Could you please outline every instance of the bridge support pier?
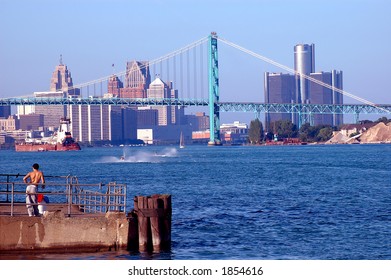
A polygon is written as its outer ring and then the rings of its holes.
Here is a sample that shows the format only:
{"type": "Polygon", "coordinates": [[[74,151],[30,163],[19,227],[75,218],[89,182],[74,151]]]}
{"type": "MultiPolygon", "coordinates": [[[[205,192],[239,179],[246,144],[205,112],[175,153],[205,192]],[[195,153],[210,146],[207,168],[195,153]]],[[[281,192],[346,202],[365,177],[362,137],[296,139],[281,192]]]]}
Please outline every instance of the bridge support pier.
{"type": "Polygon", "coordinates": [[[221,145],[220,134],[220,117],[219,110],[220,110],[218,105],[219,101],[219,88],[218,65],[217,37],[217,35],[214,31],[209,36],[209,40],[208,44],[209,48],[208,55],[208,64],[209,72],[208,70],[209,80],[208,78],[209,86],[209,100],[210,122],[210,139],[207,145],[212,146],[221,145]]]}
{"type": "Polygon", "coordinates": [[[355,124],[359,124],[359,113],[357,112],[356,111],[354,115],[355,119],[355,124]]]}

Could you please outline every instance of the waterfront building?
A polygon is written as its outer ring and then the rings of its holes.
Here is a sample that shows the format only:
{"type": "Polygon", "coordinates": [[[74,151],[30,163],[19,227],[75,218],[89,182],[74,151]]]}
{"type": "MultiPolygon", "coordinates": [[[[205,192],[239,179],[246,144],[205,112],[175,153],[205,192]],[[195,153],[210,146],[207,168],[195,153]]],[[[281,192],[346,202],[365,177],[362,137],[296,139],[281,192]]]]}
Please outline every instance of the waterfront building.
{"type": "Polygon", "coordinates": [[[209,116],[204,114],[206,113],[204,112],[197,112],[193,115],[185,115],[185,123],[191,127],[193,131],[202,131],[209,130],[210,126],[209,116]]]}
{"type": "Polygon", "coordinates": [[[136,139],[137,134],[136,130],[137,118],[137,114],[132,108],[123,108],[119,106],[109,105],[69,105],[68,114],[71,121],[72,135],[78,141],[87,143],[104,142],[119,143],[136,139]]]}
{"type": "Polygon", "coordinates": [[[247,142],[248,136],[248,125],[245,123],[241,123],[238,121],[233,122],[235,123],[229,123],[220,125],[220,133],[222,137],[221,139],[224,143],[235,144],[239,144],[247,142]]]}
{"type": "Polygon", "coordinates": [[[191,142],[192,132],[189,126],[185,125],[170,125],[168,126],[156,126],[148,128],[137,129],[137,138],[143,141],[147,144],[157,144],[161,145],[168,144],[179,144],[181,132],[182,133],[186,144],[187,143],[191,142]]]}

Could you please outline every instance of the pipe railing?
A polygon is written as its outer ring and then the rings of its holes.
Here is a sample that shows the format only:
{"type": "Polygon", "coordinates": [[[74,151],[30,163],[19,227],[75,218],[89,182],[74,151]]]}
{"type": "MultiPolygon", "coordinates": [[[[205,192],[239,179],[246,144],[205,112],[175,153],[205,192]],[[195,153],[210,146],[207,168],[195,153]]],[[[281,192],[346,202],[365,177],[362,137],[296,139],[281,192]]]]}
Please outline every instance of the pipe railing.
{"type": "MultiPolygon", "coordinates": [[[[89,213],[105,213],[111,211],[126,212],[126,184],[120,184],[115,182],[111,182],[107,184],[79,184],[77,180],[67,178],[66,183],[62,184],[51,182],[46,182],[44,190],[39,183],[39,191],[36,193],[46,196],[49,200],[48,207],[52,209],[55,208],[66,208],[66,214],[70,217],[71,215],[89,213]]],[[[11,216],[15,216],[15,207],[20,206],[26,206],[26,188],[28,184],[20,182],[0,182],[0,206],[4,209],[8,208],[11,216]]],[[[38,203],[30,203],[30,205],[42,205],[42,201],[38,203]]],[[[27,209],[25,213],[27,214],[27,209]]]]}

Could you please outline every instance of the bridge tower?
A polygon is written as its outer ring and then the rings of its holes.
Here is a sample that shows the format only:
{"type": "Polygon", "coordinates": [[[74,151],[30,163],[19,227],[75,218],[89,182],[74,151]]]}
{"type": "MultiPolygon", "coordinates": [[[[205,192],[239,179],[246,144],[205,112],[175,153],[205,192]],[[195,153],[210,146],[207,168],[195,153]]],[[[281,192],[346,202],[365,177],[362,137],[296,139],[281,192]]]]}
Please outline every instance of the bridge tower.
{"type": "Polygon", "coordinates": [[[219,86],[218,63],[217,36],[216,32],[212,32],[209,36],[208,45],[208,57],[209,93],[209,99],[210,121],[210,139],[207,145],[212,146],[221,145],[220,134],[220,116],[218,103],[219,101],[219,86]]]}

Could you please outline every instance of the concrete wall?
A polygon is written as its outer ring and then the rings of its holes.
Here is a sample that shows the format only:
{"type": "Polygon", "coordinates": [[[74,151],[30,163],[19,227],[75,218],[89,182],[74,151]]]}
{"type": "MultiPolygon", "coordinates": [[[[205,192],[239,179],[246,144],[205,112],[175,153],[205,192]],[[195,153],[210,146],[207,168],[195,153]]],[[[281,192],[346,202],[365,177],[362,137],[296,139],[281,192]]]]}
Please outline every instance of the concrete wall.
{"type": "Polygon", "coordinates": [[[127,247],[129,235],[133,230],[129,230],[129,224],[127,219],[125,213],[109,212],[104,216],[74,217],[65,217],[62,211],[57,211],[53,212],[48,212],[42,217],[33,217],[19,216],[15,217],[7,216],[0,216],[0,251],[9,251],[42,250],[51,251],[55,250],[80,251],[91,249],[95,250],[100,249],[106,250],[127,247]]]}

